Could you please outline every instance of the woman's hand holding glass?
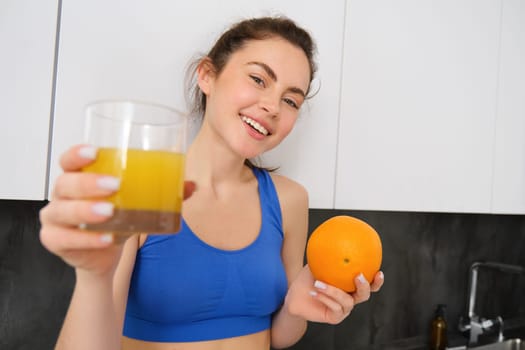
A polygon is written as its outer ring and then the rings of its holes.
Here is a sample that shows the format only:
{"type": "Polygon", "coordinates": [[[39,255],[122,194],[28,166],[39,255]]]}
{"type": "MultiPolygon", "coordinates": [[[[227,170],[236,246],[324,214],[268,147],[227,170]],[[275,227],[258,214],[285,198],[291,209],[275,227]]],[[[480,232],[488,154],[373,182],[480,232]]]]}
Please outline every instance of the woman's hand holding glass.
{"type": "MultiPolygon", "coordinates": [[[[97,155],[97,148],[87,145],[78,145],[71,148],[63,154],[60,160],[60,164],[64,172],[57,178],[52,194],[51,200],[40,212],[41,229],[40,238],[43,245],[50,251],[59,256],[68,264],[79,269],[88,270],[97,274],[111,274],[116,266],[122,250],[122,246],[121,241],[114,242],[114,237],[112,233],[86,231],[81,228],[87,224],[101,223],[110,219],[113,214],[113,204],[106,199],[120,189],[120,179],[102,174],[89,173],[80,171],[95,160],[97,155]]],[[[191,182],[185,182],[184,189],[184,198],[189,197],[195,188],[195,184],[191,182]]]]}

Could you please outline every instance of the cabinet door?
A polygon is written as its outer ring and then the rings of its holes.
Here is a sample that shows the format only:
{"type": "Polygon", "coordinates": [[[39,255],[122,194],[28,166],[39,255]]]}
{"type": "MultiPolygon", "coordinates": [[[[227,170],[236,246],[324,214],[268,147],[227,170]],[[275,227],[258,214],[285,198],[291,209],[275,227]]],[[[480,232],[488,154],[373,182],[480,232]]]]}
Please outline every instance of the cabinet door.
{"type": "Polygon", "coordinates": [[[519,0],[503,0],[500,66],[496,131],[494,180],[493,191],[493,212],[500,213],[525,214],[525,4],[519,0]]]}
{"type": "Polygon", "coordinates": [[[0,175],[0,199],[41,200],[45,198],[48,157],[48,145],[49,137],[55,44],[58,8],[58,0],[5,0],[0,3],[0,41],[2,45],[2,53],[0,57],[0,97],[2,129],[2,137],[0,137],[0,157],[2,161],[2,171],[0,175]]]}
{"type": "Polygon", "coordinates": [[[298,0],[284,2],[276,0],[253,3],[244,1],[225,2],[200,0],[188,2],[173,1],[123,2],[90,1],[68,1],[63,3],[60,50],[59,54],[51,172],[52,183],[59,172],[58,161],[60,154],[71,145],[82,142],[83,106],[90,101],[111,98],[127,98],[153,101],[185,109],[183,84],[185,69],[196,53],[203,54],[226,27],[241,18],[257,15],[286,14],[310,30],[317,41],[319,50],[319,81],[314,82],[314,87],[323,86],[317,96],[306,105],[296,129],[282,147],[262,158],[268,166],[280,166],[283,173],[303,183],[310,193],[311,205],[315,207],[332,207],[333,201],[338,104],[337,93],[339,89],[344,10],[344,0],[331,2],[329,6],[321,2],[305,2],[298,0]]]}
{"type": "Polygon", "coordinates": [[[391,210],[474,212],[489,212],[491,205],[492,168],[500,21],[500,1],[487,0],[441,1],[380,1],[348,0],[343,69],[341,116],[337,165],[336,208],[391,210]]]}

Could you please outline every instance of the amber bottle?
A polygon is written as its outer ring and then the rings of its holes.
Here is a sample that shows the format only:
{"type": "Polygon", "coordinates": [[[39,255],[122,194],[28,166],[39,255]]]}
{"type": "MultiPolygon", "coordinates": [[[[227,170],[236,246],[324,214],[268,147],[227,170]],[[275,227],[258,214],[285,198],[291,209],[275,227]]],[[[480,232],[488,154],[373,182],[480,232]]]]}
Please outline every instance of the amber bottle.
{"type": "Polygon", "coordinates": [[[430,345],[429,350],[445,350],[447,346],[447,326],[445,314],[445,309],[446,305],[442,304],[439,304],[436,309],[434,318],[431,324],[430,345]]]}

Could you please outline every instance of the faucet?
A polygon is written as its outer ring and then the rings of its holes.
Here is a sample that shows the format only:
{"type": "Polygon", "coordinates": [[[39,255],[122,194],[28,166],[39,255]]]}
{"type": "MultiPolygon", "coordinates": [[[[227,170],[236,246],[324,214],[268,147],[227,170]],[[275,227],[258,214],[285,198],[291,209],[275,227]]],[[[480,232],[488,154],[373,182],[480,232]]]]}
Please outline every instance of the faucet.
{"type": "Polygon", "coordinates": [[[494,319],[486,319],[475,314],[474,310],[475,306],[478,274],[478,269],[482,267],[496,270],[507,273],[515,273],[520,274],[525,272],[525,268],[517,265],[513,265],[496,262],[475,262],[470,266],[469,283],[469,288],[467,304],[467,318],[460,317],[459,330],[462,332],[469,331],[469,345],[475,345],[478,341],[479,336],[497,325],[499,329],[498,334],[498,341],[503,341],[503,319],[499,316],[494,319]]]}

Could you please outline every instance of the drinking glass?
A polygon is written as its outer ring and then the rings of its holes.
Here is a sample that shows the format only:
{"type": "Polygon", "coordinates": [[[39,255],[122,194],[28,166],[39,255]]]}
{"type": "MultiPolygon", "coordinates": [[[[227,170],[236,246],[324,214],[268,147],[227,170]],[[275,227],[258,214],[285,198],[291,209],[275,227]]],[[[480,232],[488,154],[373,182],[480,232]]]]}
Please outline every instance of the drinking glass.
{"type": "Polygon", "coordinates": [[[85,142],[98,148],[96,160],[82,171],[114,176],[120,179],[120,189],[108,199],[114,206],[114,214],[107,222],[81,225],[83,229],[101,232],[111,232],[118,236],[125,237],[135,233],[174,233],[180,230],[180,225],[184,186],[184,170],[187,130],[187,115],[175,109],[154,103],[123,100],[111,100],[91,103],[86,108],[85,142]]]}

